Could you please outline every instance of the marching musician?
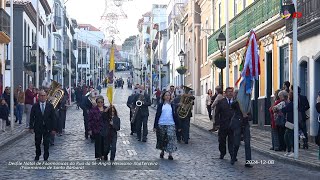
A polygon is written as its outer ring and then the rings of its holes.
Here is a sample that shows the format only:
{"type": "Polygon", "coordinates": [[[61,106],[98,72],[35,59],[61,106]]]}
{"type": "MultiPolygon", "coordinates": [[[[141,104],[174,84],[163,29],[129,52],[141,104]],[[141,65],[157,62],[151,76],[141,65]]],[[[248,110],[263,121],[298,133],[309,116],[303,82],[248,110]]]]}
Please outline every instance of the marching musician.
{"type": "MultiPolygon", "coordinates": [[[[141,85],[140,87],[140,91],[139,95],[135,96],[133,103],[134,107],[136,107],[137,103],[137,101],[141,101],[141,105],[136,113],[137,113],[135,120],[136,122],[136,127],[137,137],[138,141],[141,141],[141,129],[143,124],[143,130],[142,141],[146,143],[148,131],[147,125],[148,121],[149,111],[148,106],[151,106],[151,102],[150,97],[144,90],[144,86],[141,85]]],[[[139,102],[138,103],[139,105],[139,102]]]]}
{"type": "MultiPolygon", "coordinates": [[[[88,116],[89,112],[92,108],[96,106],[96,98],[98,95],[98,91],[96,91],[92,88],[94,87],[90,87],[89,91],[82,100],[81,107],[83,110],[84,121],[85,131],[85,137],[87,140],[89,135],[88,132],[88,116]]],[[[93,143],[94,136],[90,136],[90,137],[93,143]]]]}
{"type": "MultiPolygon", "coordinates": [[[[132,118],[132,110],[134,107],[133,103],[134,99],[138,94],[138,87],[136,86],[133,91],[131,95],[128,97],[127,104],[128,108],[129,106],[130,112],[130,122],[132,118]]],[[[130,123],[131,127],[131,131],[130,135],[133,135],[133,133],[136,133],[136,124],[134,120],[133,123],[130,123]]]]}
{"type": "MultiPolygon", "coordinates": [[[[186,86],[184,86],[184,94],[179,98],[182,98],[182,96],[190,98],[190,100],[193,100],[192,104],[190,104],[191,106],[190,110],[188,112],[187,116],[184,118],[178,117],[180,123],[181,131],[182,132],[178,133],[179,135],[179,139],[184,141],[185,145],[186,143],[187,145],[190,138],[189,136],[190,128],[190,120],[192,116],[192,111],[194,103],[195,96],[194,98],[192,89],[186,86]]],[[[183,106],[184,105],[183,102],[179,101],[177,108],[177,111],[179,106],[183,106]]],[[[177,114],[179,113],[178,111],[177,114]]]]}
{"type": "Polygon", "coordinates": [[[110,152],[110,161],[114,161],[115,159],[116,152],[117,136],[117,131],[121,130],[120,129],[120,119],[118,116],[118,114],[116,108],[112,105],[105,109],[104,112],[102,114],[103,121],[102,126],[103,124],[103,132],[102,132],[105,138],[104,141],[104,160],[108,160],[108,155],[110,152]]]}

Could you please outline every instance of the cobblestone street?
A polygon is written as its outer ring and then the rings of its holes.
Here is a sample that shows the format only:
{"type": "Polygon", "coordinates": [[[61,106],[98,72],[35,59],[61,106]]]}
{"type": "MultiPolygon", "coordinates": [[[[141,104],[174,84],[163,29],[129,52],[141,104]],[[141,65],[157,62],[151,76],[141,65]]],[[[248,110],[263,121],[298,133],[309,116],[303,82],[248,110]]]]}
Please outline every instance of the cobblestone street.
{"type": "MultiPolygon", "coordinates": [[[[159,159],[159,151],[155,149],[156,138],[154,132],[152,131],[155,113],[154,109],[150,108],[148,141],[146,143],[137,141],[135,136],[130,136],[129,114],[129,110],[126,106],[126,100],[131,91],[126,88],[122,89],[116,89],[115,96],[115,105],[120,115],[121,121],[121,129],[118,134],[116,160],[152,160],[161,162],[159,170],[133,170],[129,171],[119,170],[98,171],[86,170],[61,170],[57,171],[43,170],[7,170],[6,161],[21,161],[25,160],[32,161],[35,155],[34,134],[28,134],[7,146],[1,149],[0,154],[1,163],[0,170],[0,179],[78,179],[76,180],[85,179],[293,179],[318,179],[320,176],[320,171],[309,170],[301,167],[286,164],[275,160],[273,164],[265,165],[257,164],[251,169],[244,168],[244,149],[240,146],[238,161],[234,166],[230,165],[230,157],[228,156],[223,160],[219,160],[218,142],[217,137],[207,132],[192,125],[189,144],[178,144],[178,151],[173,154],[174,160],[169,162],[166,154],[163,160],[159,159]]],[[[76,110],[74,106],[68,110],[65,134],[60,137],[56,137],[56,141],[55,145],[50,147],[50,154],[49,161],[94,160],[94,145],[90,140],[86,140],[84,136],[84,132],[82,110],[76,110]]],[[[269,156],[264,156],[253,151],[252,156],[254,160],[270,160],[269,156]]],[[[105,88],[101,94],[106,95],[105,88]]]]}

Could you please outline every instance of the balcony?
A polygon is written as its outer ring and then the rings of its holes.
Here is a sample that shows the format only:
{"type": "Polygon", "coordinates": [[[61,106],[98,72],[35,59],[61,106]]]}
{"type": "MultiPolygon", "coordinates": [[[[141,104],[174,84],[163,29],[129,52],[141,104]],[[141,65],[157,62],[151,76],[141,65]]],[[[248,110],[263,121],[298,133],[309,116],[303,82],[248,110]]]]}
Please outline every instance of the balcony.
{"type": "MultiPolygon", "coordinates": [[[[320,31],[320,10],[319,12],[320,6],[320,1],[318,0],[298,0],[297,8],[297,12],[301,12],[302,13],[302,17],[298,19],[298,29],[299,33],[298,34],[298,38],[300,39],[313,33],[314,32],[316,33],[320,31]]],[[[286,20],[285,24],[286,26],[286,30],[289,34],[287,35],[292,36],[292,19],[288,19],[290,20],[286,20]]]]}
{"type": "Polygon", "coordinates": [[[10,17],[6,12],[4,9],[0,8],[0,43],[2,43],[6,44],[10,42],[10,17]]]}
{"type": "MultiPolygon", "coordinates": [[[[279,1],[280,0],[257,0],[250,5],[246,8],[240,13],[232,19],[230,21],[229,34],[229,38],[230,42],[231,42],[242,36],[246,33],[268,20],[279,13],[280,11],[281,5],[279,1]]],[[[218,48],[216,40],[221,30],[224,34],[225,32],[225,25],[219,29],[212,34],[208,39],[208,56],[209,56],[215,52],[218,51],[218,48]]]]}

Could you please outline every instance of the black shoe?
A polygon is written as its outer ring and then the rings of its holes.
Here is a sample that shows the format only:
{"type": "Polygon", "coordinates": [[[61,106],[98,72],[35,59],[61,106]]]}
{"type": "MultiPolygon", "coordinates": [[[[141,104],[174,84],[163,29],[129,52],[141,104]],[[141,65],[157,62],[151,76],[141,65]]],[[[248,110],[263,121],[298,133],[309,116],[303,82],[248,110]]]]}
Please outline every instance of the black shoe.
{"type": "Polygon", "coordinates": [[[35,156],[34,160],[37,161],[39,161],[39,156],[35,156]]]}
{"type": "Polygon", "coordinates": [[[142,142],[146,142],[146,139],[143,139],[142,142]]]}
{"type": "Polygon", "coordinates": [[[235,161],[234,159],[231,159],[231,163],[230,161],[231,165],[234,165],[235,161]]]}
{"type": "Polygon", "coordinates": [[[44,161],[48,161],[48,158],[44,158],[44,161]]]}
{"type": "Polygon", "coordinates": [[[169,160],[173,160],[173,157],[169,155],[168,158],[169,160]]]}
{"type": "Polygon", "coordinates": [[[16,123],[19,121],[16,119],[15,122],[16,123]]]}
{"type": "Polygon", "coordinates": [[[160,154],[160,158],[163,159],[164,157],[164,153],[162,151],[160,154]]]}
{"type": "Polygon", "coordinates": [[[130,135],[133,135],[133,132],[131,132],[130,135]]]}
{"type": "Polygon", "coordinates": [[[188,141],[186,141],[185,144],[188,144],[188,141]]]}
{"type": "Polygon", "coordinates": [[[250,164],[245,164],[245,167],[249,168],[253,168],[254,167],[250,164]]]}
{"type": "Polygon", "coordinates": [[[270,150],[274,150],[273,146],[271,149],[270,147],[270,150]]]}
{"type": "Polygon", "coordinates": [[[303,149],[308,149],[308,144],[303,144],[303,149]]]}
{"type": "Polygon", "coordinates": [[[140,141],[142,140],[138,138],[138,141],[140,141]]]}
{"type": "Polygon", "coordinates": [[[224,155],[220,155],[219,159],[224,159],[224,155]]]}
{"type": "Polygon", "coordinates": [[[88,139],[88,135],[85,135],[85,139],[88,139]]]}
{"type": "Polygon", "coordinates": [[[104,156],[104,159],[102,160],[108,161],[108,156],[104,156]]]}
{"type": "Polygon", "coordinates": [[[54,143],[50,143],[50,146],[54,146],[54,143]]]}
{"type": "Polygon", "coordinates": [[[278,148],[275,148],[274,151],[282,151],[278,148]]]}

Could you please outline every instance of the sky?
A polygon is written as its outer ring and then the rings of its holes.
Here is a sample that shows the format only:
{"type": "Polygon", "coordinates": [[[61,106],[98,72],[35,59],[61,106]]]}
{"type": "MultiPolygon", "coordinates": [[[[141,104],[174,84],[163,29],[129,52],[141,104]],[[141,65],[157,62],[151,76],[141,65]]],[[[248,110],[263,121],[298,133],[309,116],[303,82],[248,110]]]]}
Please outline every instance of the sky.
{"type": "MultiPolygon", "coordinates": [[[[126,13],[128,18],[126,19],[119,20],[116,25],[121,33],[117,35],[121,38],[115,41],[122,41],[120,42],[116,42],[116,44],[121,44],[128,37],[132,35],[137,35],[138,33],[137,25],[138,21],[142,16],[145,12],[151,11],[152,4],[168,4],[170,0],[124,0],[122,7],[123,11],[126,13]]],[[[67,10],[68,15],[72,18],[76,19],[78,23],[87,24],[91,24],[98,28],[102,27],[102,23],[101,18],[105,10],[105,1],[110,3],[114,0],[65,0],[65,3],[67,10]]]]}

